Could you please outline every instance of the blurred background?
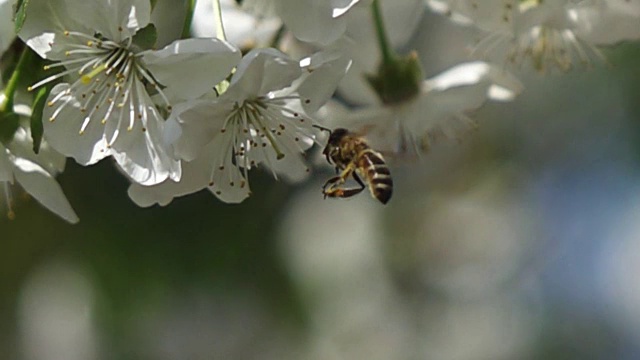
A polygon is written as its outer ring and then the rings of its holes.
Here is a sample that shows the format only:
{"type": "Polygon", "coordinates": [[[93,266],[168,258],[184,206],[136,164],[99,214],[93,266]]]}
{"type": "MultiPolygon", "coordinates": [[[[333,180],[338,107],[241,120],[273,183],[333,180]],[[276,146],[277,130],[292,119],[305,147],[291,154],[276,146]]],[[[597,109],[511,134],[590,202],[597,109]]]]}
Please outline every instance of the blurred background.
{"type": "MultiPolygon", "coordinates": [[[[597,64],[590,69],[578,68],[566,74],[536,72],[524,66],[516,71],[526,91],[511,104],[489,104],[470,114],[481,126],[458,143],[442,143],[418,161],[389,161],[395,182],[394,198],[384,207],[365,194],[348,200],[323,200],[319,189],[332,172],[326,167],[317,167],[308,181],[294,185],[278,182],[258,170],[252,174],[253,196],[240,205],[224,205],[206,191],[176,200],[168,207],[138,208],[127,198],[127,182],[108,161],[84,169],[70,161],[59,180],[81,220],[78,225],[70,226],[17,192],[16,219],[0,218],[0,352],[2,359],[52,360],[137,359],[640,359],[640,205],[640,88],[639,47],[631,43],[604,50],[611,66],[597,64]]],[[[435,15],[426,14],[408,49],[416,48],[430,77],[464,60],[464,30],[435,15]]]]}

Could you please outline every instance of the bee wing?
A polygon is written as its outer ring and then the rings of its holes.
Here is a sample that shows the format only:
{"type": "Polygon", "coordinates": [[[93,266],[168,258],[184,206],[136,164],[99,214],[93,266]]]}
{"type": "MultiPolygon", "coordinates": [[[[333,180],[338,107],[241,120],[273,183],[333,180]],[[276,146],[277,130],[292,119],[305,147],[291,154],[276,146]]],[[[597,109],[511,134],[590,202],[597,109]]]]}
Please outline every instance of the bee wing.
{"type": "Polygon", "coordinates": [[[460,113],[436,124],[422,134],[417,136],[409,131],[399,123],[394,126],[379,127],[379,125],[365,124],[355,128],[354,132],[365,139],[370,147],[379,152],[392,163],[408,163],[412,164],[420,160],[436,145],[450,143],[459,144],[473,132],[477,129],[477,122],[464,114],[460,113]]]}
{"type": "Polygon", "coordinates": [[[432,146],[442,142],[449,141],[460,143],[472,133],[476,131],[478,127],[477,121],[461,112],[447,121],[440,122],[439,124],[426,132],[420,140],[421,145],[425,152],[430,150],[432,146]]]}

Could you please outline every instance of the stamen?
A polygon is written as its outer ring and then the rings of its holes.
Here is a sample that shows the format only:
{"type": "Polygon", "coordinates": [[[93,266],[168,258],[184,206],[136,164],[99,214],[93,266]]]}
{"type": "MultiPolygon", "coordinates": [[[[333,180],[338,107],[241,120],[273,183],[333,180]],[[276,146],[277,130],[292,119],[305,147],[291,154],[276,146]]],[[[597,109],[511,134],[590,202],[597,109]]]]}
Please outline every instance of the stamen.
{"type": "Polygon", "coordinates": [[[45,84],[63,77],[66,75],[70,74],[75,72],[75,68],[70,70],[64,71],[54,75],[48,77],[28,87],[28,91],[32,91],[45,84]]]}
{"type": "Polygon", "coordinates": [[[89,74],[85,75],[84,74],[81,78],[82,83],[86,85],[90,83],[92,79],[106,69],[106,65],[105,64],[101,64],[95,68],[89,74]]]}
{"type": "Polygon", "coordinates": [[[10,183],[8,182],[3,182],[4,188],[4,193],[6,201],[7,211],[7,218],[10,220],[15,220],[15,213],[13,210],[13,200],[10,187],[10,183]]]}
{"type": "Polygon", "coordinates": [[[148,72],[148,71],[141,66],[136,62],[137,63],[135,63],[138,74],[142,75],[143,78],[148,81],[150,85],[154,87],[165,103],[168,110],[171,110],[172,106],[169,100],[158,84],[148,72]]]}

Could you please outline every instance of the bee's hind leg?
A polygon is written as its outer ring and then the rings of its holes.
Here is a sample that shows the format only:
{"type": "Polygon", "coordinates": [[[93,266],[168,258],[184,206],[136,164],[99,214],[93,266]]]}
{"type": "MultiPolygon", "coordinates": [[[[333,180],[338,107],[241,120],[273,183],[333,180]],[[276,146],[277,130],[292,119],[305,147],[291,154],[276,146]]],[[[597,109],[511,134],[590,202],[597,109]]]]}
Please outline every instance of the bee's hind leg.
{"type": "Polygon", "coordinates": [[[357,181],[360,186],[359,188],[340,188],[336,186],[340,185],[344,183],[344,178],[340,177],[332,178],[326,183],[329,184],[332,180],[337,179],[327,188],[323,188],[323,193],[325,197],[332,197],[347,198],[355,195],[361,192],[365,189],[365,185],[355,172],[352,172],[353,178],[357,181]],[[335,183],[339,181],[337,180],[342,180],[338,183],[335,183]]]}

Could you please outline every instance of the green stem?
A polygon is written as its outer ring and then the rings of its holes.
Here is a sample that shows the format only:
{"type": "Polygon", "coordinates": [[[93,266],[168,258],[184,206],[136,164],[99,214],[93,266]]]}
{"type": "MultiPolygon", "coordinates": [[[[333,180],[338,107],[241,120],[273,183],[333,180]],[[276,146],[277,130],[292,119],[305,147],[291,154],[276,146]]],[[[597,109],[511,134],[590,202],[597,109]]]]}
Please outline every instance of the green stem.
{"type": "Polygon", "coordinates": [[[32,52],[28,47],[25,47],[11,76],[4,91],[5,99],[4,103],[0,103],[0,112],[13,111],[14,100],[14,96],[17,88],[21,73],[28,70],[24,68],[29,62],[32,52]]]}
{"type": "Polygon", "coordinates": [[[186,12],[181,37],[183,39],[190,37],[191,31],[191,26],[196,5],[196,0],[187,0],[186,3],[186,12]]]}
{"type": "Polygon", "coordinates": [[[213,5],[214,15],[216,23],[216,36],[218,39],[226,41],[226,35],[224,29],[220,0],[214,0],[213,5]]]}
{"type": "Polygon", "coordinates": [[[372,11],[373,19],[376,30],[377,39],[379,44],[382,55],[382,62],[385,64],[389,64],[393,62],[395,57],[395,53],[391,48],[385,29],[380,5],[378,0],[373,0],[372,7],[372,11]]]}

